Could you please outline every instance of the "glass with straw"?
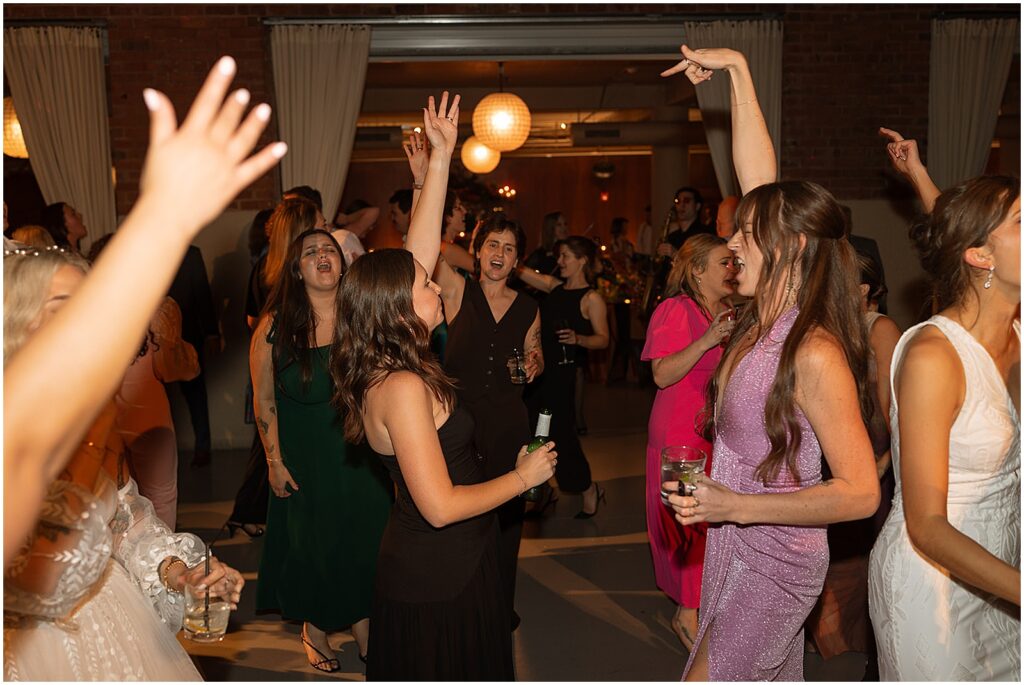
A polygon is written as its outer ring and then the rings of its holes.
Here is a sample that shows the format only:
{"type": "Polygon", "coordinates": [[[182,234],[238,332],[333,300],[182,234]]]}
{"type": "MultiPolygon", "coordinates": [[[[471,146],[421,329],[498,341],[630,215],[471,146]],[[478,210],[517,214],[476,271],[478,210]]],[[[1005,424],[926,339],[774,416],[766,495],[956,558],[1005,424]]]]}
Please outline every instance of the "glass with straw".
{"type": "Polygon", "coordinates": [[[198,582],[210,575],[211,546],[207,544],[203,577],[192,580],[186,580],[184,591],[185,602],[184,633],[185,638],[198,642],[219,642],[224,638],[231,610],[230,590],[222,591],[201,586],[198,582]]]}

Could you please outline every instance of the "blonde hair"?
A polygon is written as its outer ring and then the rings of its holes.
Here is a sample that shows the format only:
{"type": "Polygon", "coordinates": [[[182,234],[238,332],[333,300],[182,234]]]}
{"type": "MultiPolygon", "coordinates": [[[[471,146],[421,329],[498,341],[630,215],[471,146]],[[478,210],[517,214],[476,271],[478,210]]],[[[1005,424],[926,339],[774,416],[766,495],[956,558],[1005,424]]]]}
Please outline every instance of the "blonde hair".
{"type": "Polygon", "coordinates": [[[14,230],[11,234],[11,239],[24,245],[37,248],[45,248],[55,246],[55,242],[48,230],[41,226],[35,225],[25,225],[14,230]]]}
{"type": "Polygon", "coordinates": [[[709,314],[709,304],[699,288],[695,273],[703,273],[707,267],[710,253],[716,248],[728,244],[725,240],[715,235],[705,234],[696,234],[686,240],[673,258],[671,270],[666,281],[665,298],[672,297],[679,293],[683,292],[697,303],[705,312],[709,314]]]}
{"type": "Polygon", "coordinates": [[[29,326],[37,318],[45,303],[54,274],[63,266],[71,266],[79,269],[84,273],[88,272],[88,263],[75,253],[57,248],[41,249],[21,249],[5,253],[4,262],[4,315],[3,319],[4,349],[4,366],[24,344],[30,334],[29,326]]]}

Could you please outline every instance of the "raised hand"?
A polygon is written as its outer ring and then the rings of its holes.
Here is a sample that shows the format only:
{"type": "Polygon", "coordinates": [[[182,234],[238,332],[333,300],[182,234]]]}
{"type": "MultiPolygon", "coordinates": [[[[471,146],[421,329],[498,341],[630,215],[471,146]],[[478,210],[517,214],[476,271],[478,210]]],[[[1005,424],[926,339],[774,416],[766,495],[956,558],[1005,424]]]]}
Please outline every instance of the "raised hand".
{"type": "Polygon", "coordinates": [[[413,131],[407,141],[403,142],[403,148],[408,160],[415,184],[422,185],[426,175],[428,167],[428,148],[427,141],[421,133],[413,131]]]}
{"type": "Polygon", "coordinates": [[[730,318],[733,314],[732,309],[724,309],[715,316],[706,332],[701,337],[707,349],[711,349],[720,344],[729,337],[736,324],[735,320],[730,318]]]}
{"type": "Polygon", "coordinates": [[[896,131],[882,127],[878,131],[880,135],[888,140],[886,148],[889,158],[895,170],[904,176],[911,177],[913,173],[923,168],[920,158],[917,141],[912,139],[908,140],[896,131]]]}
{"type": "Polygon", "coordinates": [[[734,50],[723,48],[710,48],[694,50],[683,44],[680,49],[684,59],[672,67],[664,71],[659,75],[666,77],[683,72],[692,83],[697,84],[704,82],[712,77],[714,70],[723,69],[728,70],[740,64],[744,59],[742,54],[734,50]]]}
{"type": "Polygon", "coordinates": [[[449,95],[448,91],[443,91],[440,102],[436,108],[433,96],[428,97],[428,106],[424,110],[424,132],[433,148],[450,158],[454,151],[458,134],[459,106],[461,96],[456,93],[449,107],[448,100],[449,95]]]}
{"type": "Polygon", "coordinates": [[[166,221],[192,236],[221,213],[230,201],[243,189],[265,173],[287,153],[287,145],[282,142],[270,144],[255,155],[249,156],[271,116],[271,107],[265,103],[255,106],[242,121],[243,113],[250,100],[250,93],[242,88],[225,97],[237,68],[232,57],[222,57],[210,72],[179,129],[172,103],[164,94],[153,89],[144,90],[143,97],[150,114],[150,141],[140,181],[140,205],[161,211],[166,221]]]}

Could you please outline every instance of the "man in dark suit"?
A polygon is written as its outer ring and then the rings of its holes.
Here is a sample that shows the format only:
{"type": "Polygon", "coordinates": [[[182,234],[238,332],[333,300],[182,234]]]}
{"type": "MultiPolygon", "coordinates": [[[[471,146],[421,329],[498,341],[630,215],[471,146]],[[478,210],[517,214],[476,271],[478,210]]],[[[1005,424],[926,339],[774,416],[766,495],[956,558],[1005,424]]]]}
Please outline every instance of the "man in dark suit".
{"type": "Polygon", "coordinates": [[[676,218],[669,226],[669,231],[664,241],[657,247],[658,256],[672,256],[690,236],[703,233],[716,235],[715,227],[702,224],[699,218],[703,203],[702,195],[695,187],[683,187],[676,191],[674,202],[674,207],[676,218]]]}
{"type": "Polygon", "coordinates": [[[188,408],[195,438],[192,467],[207,466],[211,460],[211,435],[207,391],[205,383],[205,352],[208,346],[214,346],[220,337],[218,323],[204,260],[198,247],[190,246],[167,294],[176,301],[182,311],[182,338],[193,346],[198,354],[200,373],[195,379],[178,383],[188,408]]]}
{"type": "MultiPolygon", "coordinates": [[[[885,286],[885,278],[884,269],[877,242],[874,239],[852,234],[852,211],[849,206],[841,205],[847,219],[847,237],[859,256],[869,261],[877,272],[884,290],[885,286]]],[[[883,314],[887,314],[886,301],[886,296],[884,293],[878,300],[878,311],[883,314]]]]}

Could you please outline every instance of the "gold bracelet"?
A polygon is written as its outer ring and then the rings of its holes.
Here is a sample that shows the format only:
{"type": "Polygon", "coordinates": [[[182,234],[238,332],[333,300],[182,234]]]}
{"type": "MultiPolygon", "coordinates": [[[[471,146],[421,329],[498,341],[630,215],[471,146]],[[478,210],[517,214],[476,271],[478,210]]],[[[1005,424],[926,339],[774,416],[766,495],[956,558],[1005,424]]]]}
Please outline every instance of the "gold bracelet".
{"type": "Polygon", "coordinates": [[[522,488],[519,494],[523,493],[527,490],[527,486],[525,480],[522,475],[517,472],[519,470],[513,469],[511,473],[515,474],[519,479],[522,483],[522,488]]]}
{"type": "Polygon", "coordinates": [[[272,463],[283,462],[283,458],[271,458],[267,457],[266,460],[268,464],[272,463]]]}
{"type": "Polygon", "coordinates": [[[170,586],[169,581],[169,576],[170,568],[176,564],[180,564],[187,570],[187,564],[177,556],[169,558],[171,559],[165,563],[162,571],[158,574],[162,583],[169,591],[178,592],[178,591],[170,586]]]}
{"type": "Polygon", "coordinates": [[[757,102],[757,98],[756,97],[752,98],[752,99],[732,105],[734,107],[742,106],[745,105],[757,102]]]}

